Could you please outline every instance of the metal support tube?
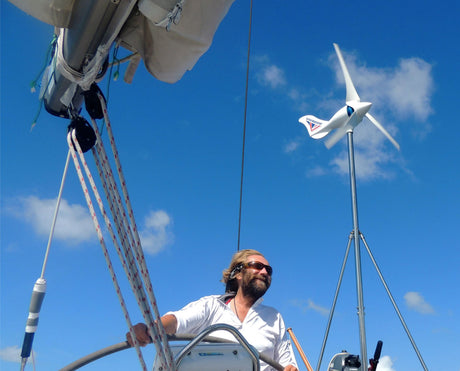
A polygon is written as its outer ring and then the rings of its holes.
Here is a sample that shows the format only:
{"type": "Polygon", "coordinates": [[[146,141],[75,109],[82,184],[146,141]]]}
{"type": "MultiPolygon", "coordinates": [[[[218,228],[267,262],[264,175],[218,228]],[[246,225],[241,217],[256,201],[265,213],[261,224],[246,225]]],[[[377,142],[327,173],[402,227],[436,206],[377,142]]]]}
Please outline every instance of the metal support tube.
{"type": "Polygon", "coordinates": [[[355,253],[355,267],[358,309],[359,330],[360,336],[360,344],[362,363],[361,370],[367,370],[367,355],[366,338],[364,314],[364,305],[363,292],[361,267],[360,246],[357,203],[356,181],[355,172],[354,152],[353,141],[353,131],[351,130],[347,132],[348,144],[349,166],[350,180],[353,216],[353,226],[355,253]]]}
{"type": "Polygon", "coordinates": [[[342,281],[346,264],[348,257],[352,239],[353,233],[354,232],[350,233],[348,242],[345,255],[343,260],[342,267],[340,272],[339,279],[337,284],[335,293],[332,306],[331,308],[327,325],[323,341],[316,369],[316,371],[319,371],[321,366],[323,356],[330,329],[331,324],[335,309],[336,304],[342,281]]]}
{"type": "Polygon", "coordinates": [[[382,274],[364,237],[361,233],[360,236],[375,267],[383,285],[396,312],[415,351],[424,370],[428,371],[427,367],[425,363],[407,326],[396,303],[382,274]]]}

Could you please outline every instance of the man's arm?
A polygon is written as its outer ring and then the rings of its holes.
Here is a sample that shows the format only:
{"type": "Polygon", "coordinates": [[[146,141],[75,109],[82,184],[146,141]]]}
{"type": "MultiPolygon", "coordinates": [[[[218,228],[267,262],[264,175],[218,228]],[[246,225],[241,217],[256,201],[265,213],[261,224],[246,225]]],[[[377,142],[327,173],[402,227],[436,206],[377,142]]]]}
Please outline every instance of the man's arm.
{"type": "Polygon", "coordinates": [[[289,365],[285,367],[284,370],[285,371],[298,371],[298,370],[295,366],[291,365],[289,365]]]}
{"type": "Polygon", "coordinates": [[[168,314],[162,317],[161,316],[161,321],[165,330],[168,335],[172,335],[176,333],[177,327],[177,318],[172,314],[168,314]]]}
{"type": "MultiPolygon", "coordinates": [[[[145,346],[153,341],[152,340],[149,335],[147,326],[143,323],[137,323],[133,328],[136,338],[140,346],[145,346]]],[[[175,334],[177,327],[177,320],[175,316],[171,314],[161,317],[161,321],[166,333],[169,335],[175,334]]],[[[126,335],[126,339],[131,346],[133,346],[133,342],[129,331],[126,335]]]]}

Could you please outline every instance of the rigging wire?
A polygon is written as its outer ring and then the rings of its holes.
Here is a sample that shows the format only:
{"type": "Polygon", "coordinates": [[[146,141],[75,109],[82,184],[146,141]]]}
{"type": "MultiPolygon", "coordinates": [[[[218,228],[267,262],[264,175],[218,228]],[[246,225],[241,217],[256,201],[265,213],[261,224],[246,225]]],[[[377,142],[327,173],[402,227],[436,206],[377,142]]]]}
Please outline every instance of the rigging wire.
{"type": "Polygon", "coordinates": [[[50,247],[53,235],[54,235],[54,231],[60,204],[62,198],[62,194],[68,169],[71,154],[69,149],[66,160],[63,174],[56,204],[51,227],[47,246],[46,250],[40,278],[44,279],[44,276],[49,255],[50,247]]]}
{"type": "Polygon", "coordinates": [[[241,169],[240,186],[239,209],[238,233],[237,244],[237,251],[241,250],[240,249],[241,223],[242,206],[243,186],[244,171],[245,149],[246,126],[247,120],[247,114],[248,92],[249,73],[250,59],[251,31],[252,31],[252,16],[253,0],[250,0],[249,24],[248,37],[247,60],[246,74],[245,89],[245,95],[244,118],[243,128],[242,149],[242,158],[241,169]]]}
{"type": "Polygon", "coordinates": [[[35,370],[35,362],[32,350],[34,336],[38,326],[39,316],[41,308],[46,292],[46,281],[44,277],[50,249],[59,208],[70,159],[70,152],[69,150],[67,157],[62,178],[51,227],[43,264],[40,277],[35,282],[29,307],[29,313],[25,329],[25,333],[21,353],[21,362],[20,371],[24,370],[28,359],[32,355],[32,360],[35,370]]]}

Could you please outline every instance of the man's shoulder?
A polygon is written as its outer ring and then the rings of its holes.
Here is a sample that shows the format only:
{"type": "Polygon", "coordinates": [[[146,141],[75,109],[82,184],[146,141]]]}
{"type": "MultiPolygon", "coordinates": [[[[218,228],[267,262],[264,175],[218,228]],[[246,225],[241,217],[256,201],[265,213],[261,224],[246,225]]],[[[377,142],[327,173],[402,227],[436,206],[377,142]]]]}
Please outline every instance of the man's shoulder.
{"type": "Polygon", "coordinates": [[[207,295],[202,297],[197,301],[206,302],[220,302],[225,303],[226,301],[227,295],[217,294],[210,294],[212,295],[207,295]]]}

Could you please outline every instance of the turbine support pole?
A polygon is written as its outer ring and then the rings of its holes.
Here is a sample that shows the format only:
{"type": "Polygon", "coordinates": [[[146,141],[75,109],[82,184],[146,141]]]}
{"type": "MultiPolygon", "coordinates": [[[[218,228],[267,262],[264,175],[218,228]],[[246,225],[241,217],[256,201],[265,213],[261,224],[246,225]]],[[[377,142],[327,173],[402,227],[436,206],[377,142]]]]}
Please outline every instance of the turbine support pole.
{"type": "Polygon", "coordinates": [[[367,348],[366,343],[365,320],[362,279],[360,248],[360,237],[358,220],[357,197],[356,184],[353,139],[353,130],[347,131],[348,147],[349,171],[350,176],[351,198],[352,203],[353,225],[353,236],[354,240],[356,285],[357,291],[359,329],[360,339],[360,351],[362,363],[361,368],[362,371],[367,370],[367,348]]]}

